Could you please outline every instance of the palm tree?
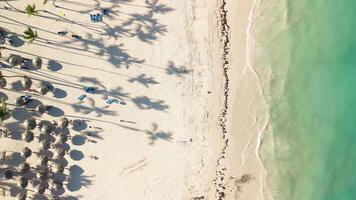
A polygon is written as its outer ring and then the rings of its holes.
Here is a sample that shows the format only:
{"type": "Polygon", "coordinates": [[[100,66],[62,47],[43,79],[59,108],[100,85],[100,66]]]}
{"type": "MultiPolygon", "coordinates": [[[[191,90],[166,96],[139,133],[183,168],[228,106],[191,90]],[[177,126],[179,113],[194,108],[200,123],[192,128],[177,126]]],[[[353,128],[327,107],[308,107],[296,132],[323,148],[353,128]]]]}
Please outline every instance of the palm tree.
{"type": "Polygon", "coordinates": [[[0,99],[0,124],[2,124],[2,121],[8,118],[8,117],[10,113],[9,109],[7,108],[7,104],[6,104],[4,99],[0,99]]]}
{"type": "Polygon", "coordinates": [[[35,4],[31,5],[27,5],[25,9],[25,14],[26,12],[29,16],[38,14],[38,10],[37,12],[35,4]]]}
{"type": "Polygon", "coordinates": [[[23,35],[24,39],[28,40],[29,43],[32,43],[38,36],[37,31],[32,30],[32,28],[28,27],[24,32],[25,36],[24,37],[23,35]]]}

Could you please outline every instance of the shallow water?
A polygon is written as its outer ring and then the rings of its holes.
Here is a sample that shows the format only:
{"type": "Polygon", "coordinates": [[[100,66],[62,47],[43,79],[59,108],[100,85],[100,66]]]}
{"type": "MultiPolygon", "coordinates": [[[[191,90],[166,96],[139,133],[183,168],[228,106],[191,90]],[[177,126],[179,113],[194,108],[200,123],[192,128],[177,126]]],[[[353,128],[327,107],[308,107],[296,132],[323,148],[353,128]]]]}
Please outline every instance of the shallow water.
{"type": "Polygon", "coordinates": [[[271,83],[269,94],[271,122],[272,131],[266,134],[265,145],[271,147],[263,157],[269,173],[267,184],[274,199],[279,200],[341,200],[356,199],[356,74],[356,1],[348,0],[333,1],[329,0],[277,0],[273,2],[263,2],[258,6],[259,17],[256,21],[257,26],[266,26],[256,31],[256,37],[263,54],[256,63],[256,68],[270,67],[275,75],[271,83]]]}

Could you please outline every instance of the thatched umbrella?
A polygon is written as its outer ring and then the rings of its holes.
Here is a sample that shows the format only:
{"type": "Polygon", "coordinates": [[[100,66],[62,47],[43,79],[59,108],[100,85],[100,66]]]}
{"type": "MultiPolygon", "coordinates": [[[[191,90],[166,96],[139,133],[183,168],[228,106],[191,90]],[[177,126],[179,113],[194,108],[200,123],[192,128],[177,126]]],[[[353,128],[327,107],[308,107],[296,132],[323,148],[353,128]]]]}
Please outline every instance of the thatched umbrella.
{"type": "Polygon", "coordinates": [[[5,160],[6,158],[6,151],[2,151],[1,153],[0,151],[0,160],[5,160]]]}
{"type": "Polygon", "coordinates": [[[59,142],[60,143],[62,144],[68,141],[68,139],[67,135],[63,134],[62,134],[58,137],[60,137],[59,142]]]}
{"type": "Polygon", "coordinates": [[[47,166],[45,166],[41,168],[37,171],[37,175],[36,173],[38,179],[44,180],[48,178],[49,174],[49,170],[47,166]]]}
{"type": "Polygon", "coordinates": [[[66,153],[66,151],[62,148],[56,148],[55,154],[54,157],[56,159],[60,159],[64,157],[66,153]]]}
{"type": "Polygon", "coordinates": [[[61,190],[63,187],[63,183],[59,181],[53,181],[52,184],[53,184],[52,187],[53,188],[57,191],[61,190]]]}
{"type": "Polygon", "coordinates": [[[28,179],[24,177],[20,177],[19,182],[18,180],[18,184],[21,188],[25,189],[28,185],[28,179]]]}
{"type": "Polygon", "coordinates": [[[17,55],[11,54],[8,59],[9,64],[12,66],[16,66],[21,64],[23,59],[22,58],[20,55],[17,55]]]}
{"type": "Polygon", "coordinates": [[[68,118],[64,117],[60,119],[60,127],[64,129],[65,129],[69,126],[70,122],[70,120],[68,118]]]}
{"type": "Polygon", "coordinates": [[[26,147],[24,148],[23,148],[22,152],[22,156],[26,158],[30,157],[32,154],[32,150],[27,147],[26,147]]]}
{"type": "Polygon", "coordinates": [[[34,139],[34,133],[32,131],[26,130],[24,133],[24,140],[27,142],[32,142],[34,139]]]}
{"type": "Polygon", "coordinates": [[[26,76],[25,76],[23,80],[21,82],[23,89],[27,90],[31,89],[32,84],[32,80],[26,76]]]}
{"type": "Polygon", "coordinates": [[[17,195],[17,199],[20,200],[26,200],[27,198],[27,194],[25,193],[20,193],[17,195]]]}
{"type": "Polygon", "coordinates": [[[27,163],[26,162],[22,163],[19,167],[19,171],[20,169],[21,174],[25,174],[30,171],[30,165],[27,163]]]}
{"type": "Polygon", "coordinates": [[[0,77],[0,88],[2,88],[6,87],[7,83],[6,79],[4,77],[0,77]]]}
{"type": "Polygon", "coordinates": [[[38,184],[36,188],[38,193],[40,194],[44,194],[44,193],[47,188],[46,184],[44,182],[40,182],[42,183],[38,184]]]}
{"type": "Polygon", "coordinates": [[[35,118],[31,117],[28,117],[26,121],[24,123],[27,130],[32,130],[36,128],[37,124],[35,118]]]}
{"type": "Polygon", "coordinates": [[[44,155],[40,156],[40,165],[42,166],[46,166],[49,160],[48,156],[44,155]]]}
{"type": "Polygon", "coordinates": [[[3,44],[5,41],[5,39],[8,33],[6,30],[0,27],[0,44],[3,44]]]}
{"type": "Polygon", "coordinates": [[[34,66],[38,69],[40,69],[42,66],[43,61],[42,60],[40,57],[36,57],[33,61],[33,66],[34,66]]]}
{"type": "Polygon", "coordinates": [[[40,149],[43,150],[48,150],[50,148],[50,144],[51,144],[49,140],[47,139],[45,139],[42,143],[40,149]]]}
{"type": "Polygon", "coordinates": [[[36,109],[37,111],[40,115],[44,114],[47,110],[46,111],[46,106],[42,104],[39,104],[36,109]]]}
{"type": "Polygon", "coordinates": [[[13,172],[10,170],[5,170],[4,173],[5,179],[9,180],[10,179],[13,177],[13,172]]]}
{"type": "Polygon", "coordinates": [[[46,125],[46,121],[42,120],[40,120],[37,124],[37,128],[41,130],[43,127],[45,123],[46,125]]]}
{"type": "Polygon", "coordinates": [[[54,172],[59,173],[63,173],[65,168],[62,164],[56,163],[54,167],[55,167],[54,172]]]}
{"type": "Polygon", "coordinates": [[[16,101],[16,105],[19,106],[23,106],[27,104],[31,99],[31,96],[20,96],[18,97],[17,97],[16,101]]]}
{"type": "Polygon", "coordinates": [[[51,124],[44,124],[41,129],[41,132],[47,135],[51,134],[54,130],[56,128],[51,124]]]}
{"type": "Polygon", "coordinates": [[[48,93],[48,92],[53,90],[53,87],[50,83],[46,82],[41,82],[39,89],[40,90],[40,94],[44,95],[48,93]]]}

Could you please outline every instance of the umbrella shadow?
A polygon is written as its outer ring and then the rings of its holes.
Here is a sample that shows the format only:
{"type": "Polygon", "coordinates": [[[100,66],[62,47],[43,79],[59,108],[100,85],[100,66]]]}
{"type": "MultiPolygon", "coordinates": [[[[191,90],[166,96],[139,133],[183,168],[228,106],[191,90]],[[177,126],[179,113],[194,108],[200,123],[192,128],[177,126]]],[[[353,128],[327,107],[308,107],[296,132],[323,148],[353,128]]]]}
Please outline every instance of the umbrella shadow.
{"type": "Polygon", "coordinates": [[[64,98],[67,96],[67,92],[66,91],[59,88],[55,88],[53,92],[54,97],[59,99],[64,98]]]}
{"type": "Polygon", "coordinates": [[[94,176],[88,176],[84,175],[84,171],[81,167],[77,165],[74,165],[69,168],[69,172],[67,189],[72,192],[74,192],[80,190],[83,186],[86,187],[92,184],[92,180],[90,179],[94,176]]]}
{"type": "Polygon", "coordinates": [[[71,159],[75,161],[79,161],[83,159],[84,157],[84,155],[81,151],[73,149],[73,150],[70,151],[70,155],[71,159]]]}
{"type": "Polygon", "coordinates": [[[20,47],[24,45],[25,43],[21,38],[16,35],[13,35],[12,38],[12,42],[11,46],[16,47],[20,47]]]}
{"type": "Polygon", "coordinates": [[[58,62],[54,60],[49,60],[48,62],[48,66],[47,68],[52,71],[58,71],[62,69],[63,68],[62,64],[61,64],[58,62]]]}
{"type": "Polygon", "coordinates": [[[85,120],[77,119],[76,119],[72,121],[72,127],[73,125],[72,129],[76,131],[80,131],[85,130],[88,126],[85,120]]]}
{"type": "Polygon", "coordinates": [[[51,106],[51,107],[48,111],[48,115],[55,117],[59,117],[64,115],[64,111],[61,109],[57,107],[53,106],[51,106]]]}
{"type": "Polygon", "coordinates": [[[85,144],[86,140],[86,138],[84,136],[80,135],[76,135],[72,137],[72,144],[77,146],[81,146],[85,144]]]}

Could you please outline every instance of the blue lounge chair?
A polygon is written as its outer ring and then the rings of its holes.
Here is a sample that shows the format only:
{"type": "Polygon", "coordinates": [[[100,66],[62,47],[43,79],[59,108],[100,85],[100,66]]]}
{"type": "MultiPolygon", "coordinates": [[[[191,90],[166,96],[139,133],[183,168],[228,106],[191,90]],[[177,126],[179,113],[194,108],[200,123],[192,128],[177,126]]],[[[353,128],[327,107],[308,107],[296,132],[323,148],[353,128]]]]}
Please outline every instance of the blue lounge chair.
{"type": "Polygon", "coordinates": [[[81,101],[85,99],[87,96],[88,95],[83,94],[81,95],[77,98],[77,99],[81,101]]]}
{"type": "Polygon", "coordinates": [[[86,93],[88,93],[92,94],[96,92],[96,88],[91,86],[90,87],[86,87],[85,90],[86,93]]]}
{"type": "Polygon", "coordinates": [[[106,102],[106,104],[110,104],[109,105],[113,103],[117,103],[118,105],[119,101],[120,100],[113,98],[109,98],[106,102]]]}
{"type": "Polygon", "coordinates": [[[109,9],[103,9],[102,12],[103,15],[108,16],[109,14],[109,9]]]}

